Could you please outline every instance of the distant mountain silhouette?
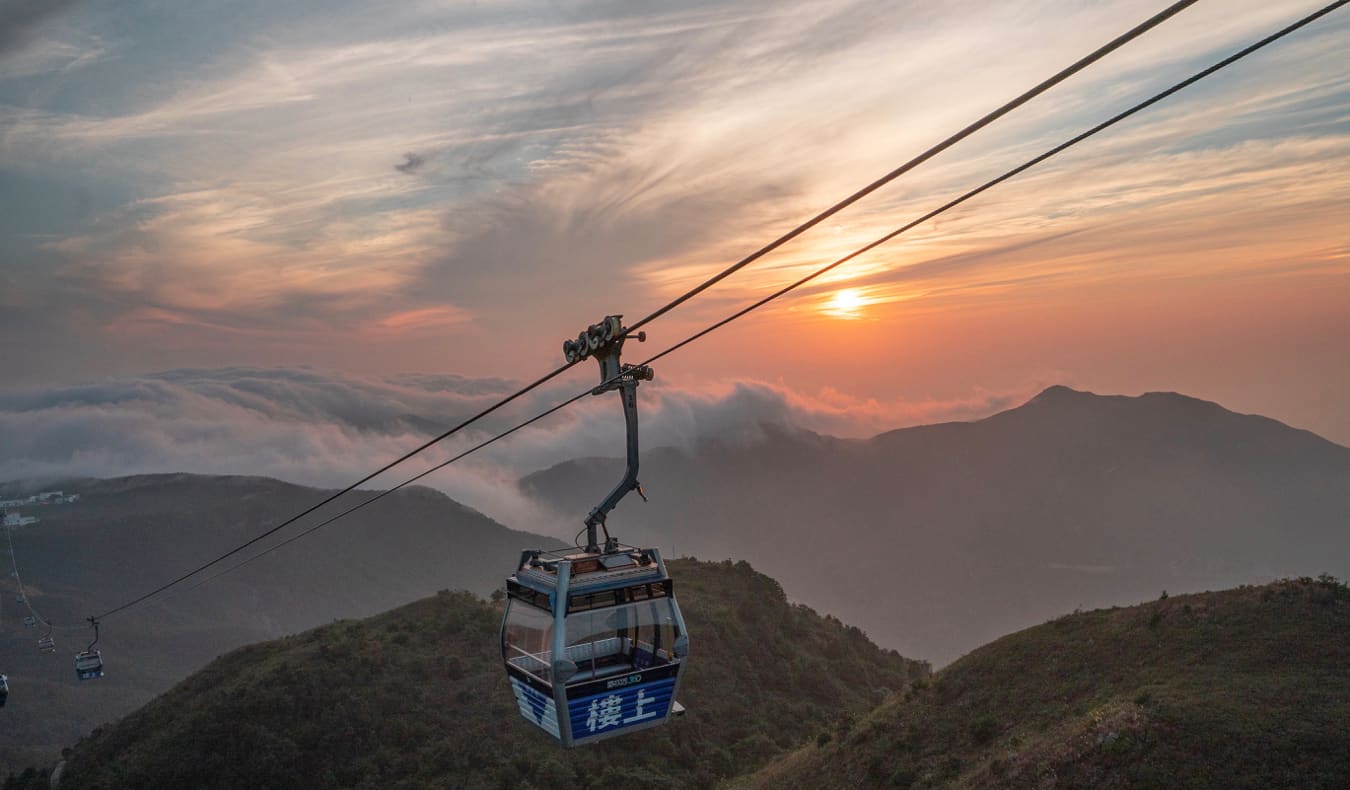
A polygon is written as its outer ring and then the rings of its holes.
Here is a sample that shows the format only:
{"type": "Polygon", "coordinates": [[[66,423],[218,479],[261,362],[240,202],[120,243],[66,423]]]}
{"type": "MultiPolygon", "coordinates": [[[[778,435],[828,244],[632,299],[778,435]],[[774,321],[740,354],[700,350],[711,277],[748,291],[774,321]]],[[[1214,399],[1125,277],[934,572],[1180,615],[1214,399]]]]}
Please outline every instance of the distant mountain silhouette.
{"type": "MultiPolygon", "coordinates": [[[[1323,572],[1350,575],[1350,450],[1267,418],[1233,413],[1216,404],[1168,392],[1133,397],[1101,396],[1056,385],[1019,407],[979,420],[894,430],[867,440],[844,440],[765,426],[762,443],[702,443],[690,452],[665,448],[644,455],[641,477],[652,502],[629,498],[610,518],[611,531],[626,540],[706,558],[744,557],[782,582],[788,594],[857,624],[884,645],[943,664],[981,643],[1076,607],[1095,607],[1156,598],[1161,590],[1193,591],[1323,572]]],[[[598,489],[619,476],[619,460],[590,459],[558,465],[522,480],[524,489],[561,512],[586,514],[598,489]]]]}
{"type": "MultiPolygon", "coordinates": [[[[370,615],[445,589],[466,589],[483,595],[499,586],[524,547],[559,546],[555,539],[513,531],[429,488],[411,487],[198,589],[160,598],[106,620],[100,633],[107,674],[102,680],[79,683],[71,659],[92,637],[88,630],[56,631],[57,654],[39,653],[35,642],[44,629],[26,629],[17,610],[8,557],[0,540],[0,607],[0,671],[9,675],[13,692],[0,720],[0,772],[45,760],[98,724],[130,711],[220,654],[240,645],[292,633],[338,618],[370,615]]],[[[13,531],[23,579],[35,606],[60,627],[80,627],[85,617],[112,608],[243,542],[331,493],[266,478],[177,474],[63,482],[55,487],[82,494],[79,503],[32,510],[41,523],[13,531]]],[[[359,491],[330,505],[329,515],[372,494],[359,491]]],[[[313,517],[277,535],[279,540],[319,520],[313,517]]]]}

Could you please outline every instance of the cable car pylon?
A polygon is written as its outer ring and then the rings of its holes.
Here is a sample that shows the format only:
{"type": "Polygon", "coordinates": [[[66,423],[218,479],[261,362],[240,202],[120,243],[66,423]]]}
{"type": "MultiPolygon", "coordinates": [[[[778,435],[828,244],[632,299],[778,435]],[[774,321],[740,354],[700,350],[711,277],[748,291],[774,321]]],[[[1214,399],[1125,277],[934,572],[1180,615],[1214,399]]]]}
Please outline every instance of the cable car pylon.
{"type": "Polygon", "coordinates": [[[627,435],[627,464],[624,478],[585,518],[586,546],[573,551],[525,550],[514,574],[506,581],[507,603],[501,630],[503,663],[522,716],[568,748],[664,724],[684,710],[674,699],[689,652],[689,639],[663,558],[657,548],[638,548],[622,544],[607,530],[607,516],[630,490],[647,499],[637,478],[639,466],[637,386],[654,378],[650,366],[625,364],[619,359],[626,339],[645,340],[645,333],[628,334],[619,315],[611,315],[562,345],[568,364],[594,356],[600,367],[601,383],[590,394],[620,393],[627,435]]]}

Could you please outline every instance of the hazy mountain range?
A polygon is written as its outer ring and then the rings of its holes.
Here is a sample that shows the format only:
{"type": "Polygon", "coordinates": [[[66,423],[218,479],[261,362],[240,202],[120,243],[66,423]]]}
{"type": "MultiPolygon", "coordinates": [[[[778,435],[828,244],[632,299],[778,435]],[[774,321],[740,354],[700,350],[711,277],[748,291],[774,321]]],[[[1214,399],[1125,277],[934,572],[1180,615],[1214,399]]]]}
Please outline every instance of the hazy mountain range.
{"type": "MultiPolygon", "coordinates": [[[[863,628],[882,646],[941,664],[991,639],[1073,609],[1153,600],[1165,589],[1174,593],[1324,572],[1350,576],[1350,451],[1304,431],[1176,394],[1108,398],[1055,386],[1021,406],[981,420],[897,430],[864,440],[845,440],[764,425],[734,441],[696,443],[692,450],[655,449],[645,454],[641,477],[652,502],[629,497],[609,520],[614,533],[628,542],[661,545],[670,554],[745,559],[779,579],[790,597],[863,628]]],[[[128,712],[227,649],[345,617],[371,615],[446,588],[486,593],[499,586],[523,546],[558,545],[555,539],[511,530],[435,491],[413,487],[199,589],[172,595],[108,619],[101,633],[108,677],[77,686],[69,657],[89,640],[86,630],[58,631],[56,656],[35,650],[39,629],[23,629],[8,574],[1,576],[0,670],[10,675],[14,693],[4,713],[0,771],[55,752],[97,724],[128,712]]],[[[46,484],[82,494],[80,503],[33,510],[42,523],[15,530],[15,546],[31,598],[58,626],[79,628],[85,616],[116,606],[320,500],[324,492],[264,478],[151,475],[46,484]]],[[[560,465],[527,477],[521,485],[545,507],[580,519],[621,475],[619,460],[589,459],[560,465]]],[[[5,495],[26,493],[22,485],[6,484],[5,495]]]]}
{"type": "MultiPolygon", "coordinates": [[[[1170,392],[1135,397],[1104,396],[1052,386],[1025,404],[981,420],[906,428],[863,440],[845,440],[764,426],[764,442],[700,444],[691,452],[661,448],[645,454],[640,477],[652,501],[627,498],[609,521],[620,538],[703,558],[743,557],[782,582],[789,595],[859,625],[883,645],[942,664],[986,641],[1076,607],[1088,608],[1156,598],[1160,592],[1215,589],[1287,576],[1350,573],[1350,450],[1267,418],[1237,414],[1219,406],[1170,392]]],[[[584,514],[622,469],[619,460],[588,459],[562,464],[524,479],[523,488],[558,511],[584,514]]]]}

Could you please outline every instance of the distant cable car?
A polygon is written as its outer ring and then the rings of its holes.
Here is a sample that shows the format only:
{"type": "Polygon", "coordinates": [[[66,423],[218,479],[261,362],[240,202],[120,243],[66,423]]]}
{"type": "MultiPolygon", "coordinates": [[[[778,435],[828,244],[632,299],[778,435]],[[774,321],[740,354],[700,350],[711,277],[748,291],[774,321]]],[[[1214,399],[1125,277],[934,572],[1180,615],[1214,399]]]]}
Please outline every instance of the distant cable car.
{"type": "Polygon", "coordinates": [[[502,659],[521,714],[568,748],[663,724],[684,710],[674,699],[688,654],[689,640],[666,567],[658,549],[625,546],[609,535],[604,520],[626,493],[635,489],[646,500],[637,479],[638,457],[636,391],[639,381],[652,379],[651,368],[620,365],[619,356],[626,335],[619,316],[610,316],[563,346],[569,363],[594,355],[600,363],[602,383],[592,394],[620,391],[627,427],[627,471],[622,481],[586,519],[587,546],[574,552],[523,551],[515,574],[506,581],[508,600],[501,630],[502,659]],[[598,546],[597,529],[604,530],[605,543],[598,546]]]}
{"type": "Polygon", "coordinates": [[[24,604],[26,601],[25,597],[22,593],[16,594],[16,603],[20,604],[24,604]]]}
{"type": "Polygon", "coordinates": [[[54,639],[50,636],[44,636],[38,640],[38,648],[44,652],[55,652],[55,646],[54,639]]]}
{"type": "Polygon", "coordinates": [[[24,623],[25,627],[32,628],[36,626],[36,621],[35,616],[29,615],[24,617],[24,623]]]}
{"type": "Polygon", "coordinates": [[[100,651],[93,648],[98,643],[98,623],[90,618],[95,631],[94,640],[88,645],[85,651],[75,654],[75,667],[78,679],[84,681],[103,677],[103,664],[100,651]]]}
{"type": "Polygon", "coordinates": [[[46,632],[42,635],[37,642],[38,649],[44,652],[55,652],[55,644],[52,635],[54,628],[53,624],[49,621],[43,621],[46,626],[46,632]]]}
{"type": "Polygon", "coordinates": [[[75,658],[75,667],[79,680],[84,681],[103,677],[103,667],[100,650],[94,650],[78,653],[75,658]]]}
{"type": "Polygon", "coordinates": [[[7,680],[7,676],[0,672],[0,707],[3,707],[7,702],[9,691],[7,680]]]}

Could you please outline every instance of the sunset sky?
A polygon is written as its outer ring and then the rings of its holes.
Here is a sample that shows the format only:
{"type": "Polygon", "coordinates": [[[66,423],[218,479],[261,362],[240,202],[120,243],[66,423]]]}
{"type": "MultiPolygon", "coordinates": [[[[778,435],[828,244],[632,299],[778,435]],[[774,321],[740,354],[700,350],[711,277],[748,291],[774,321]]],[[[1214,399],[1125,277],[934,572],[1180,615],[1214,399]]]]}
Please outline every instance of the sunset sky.
{"type": "MultiPolygon", "coordinates": [[[[45,471],[100,471],[67,422],[74,401],[105,416],[138,397],[111,392],[122,382],[192,382],[197,395],[241,369],[275,380],[300,370],[385,394],[438,375],[479,394],[557,366],[561,341],[610,311],[638,317],[1159,10],[1163,0],[904,2],[193,2],[0,2],[0,348],[4,372],[0,418],[20,443],[0,451],[0,472],[15,477],[46,457],[45,471]]],[[[660,364],[654,403],[724,404],[759,394],[821,431],[860,436],[917,422],[983,416],[1057,382],[1108,394],[1170,389],[1272,417],[1350,445],[1350,9],[1338,13],[660,364]]],[[[1207,0],[649,328],[652,352],[1323,5],[1321,0],[1207,0]]],[[[397,413],[454,414],[456,409],[407,397],[397,413]]],[[[572,372],[559,393],[591,384],[589,369],[572,372]]],[[[192,438],[164,438],[160,465],[182,461],[165,448],[192,438]]],[[[403,434],[365,452],[394,451],[403,434]]]]}

